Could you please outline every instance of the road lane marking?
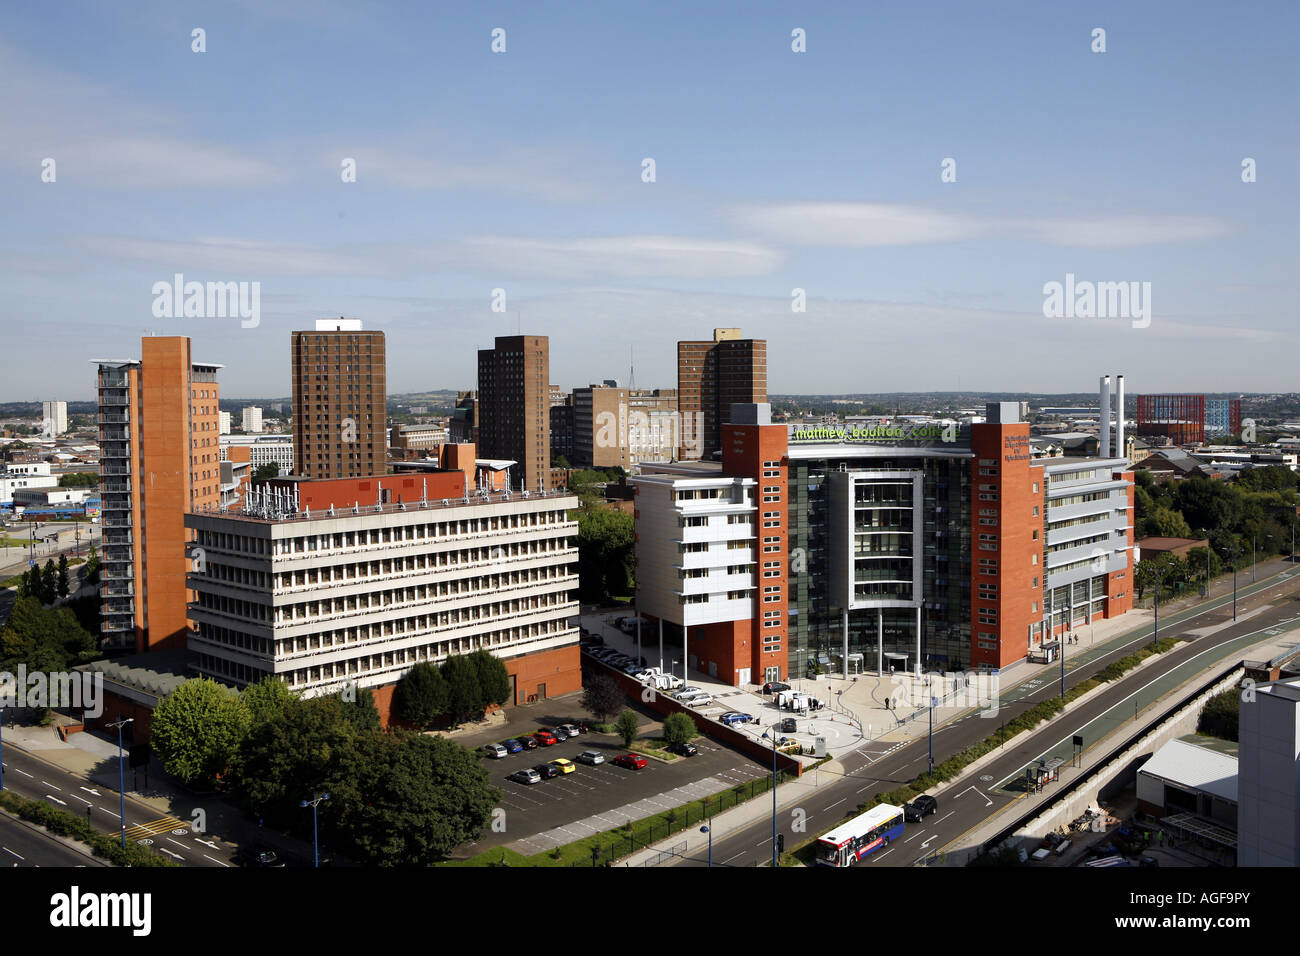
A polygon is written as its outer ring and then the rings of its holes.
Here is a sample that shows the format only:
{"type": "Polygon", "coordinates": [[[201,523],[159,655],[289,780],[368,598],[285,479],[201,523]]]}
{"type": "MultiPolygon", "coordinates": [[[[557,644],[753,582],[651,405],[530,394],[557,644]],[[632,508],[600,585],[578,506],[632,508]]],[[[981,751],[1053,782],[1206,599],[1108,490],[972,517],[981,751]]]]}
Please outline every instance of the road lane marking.
{"type": "Polygon", "coordinates": [[[62,793],[62,789],[45,780],[41,780],[42,785],[48,786],[57,791],[62,793]]]}
{"type": "Polygon", "coordinates": [[[46,793],[46,797],[54,802],[58,803],[63,806],[67,806],[66,802],[65,802],[46,793]]]}
{"type": "Polygon", "coordinates": [[[6,847],[3,847],[4,850],[19,859],[25,861],[24,857],[6,847]]]}
{"type": "Polygon", "coordinates": [[[743,851],[737,854],[730,858],[726,860],[722,861],[722,865],[726,865],[732,861],[742,856],[744,856],[747,851],[743,851]]]}
{"type": "Polygon", "coordinates": [[[204,853],[204,857],[216,863],[221,866],[229,868],[230,864],[224,862],[216,859],[204,853]]]}
{"type": "Polygon", "coordinates": [[[822,812],[828,811],[841,804],[845,802],[845,799],[841,799],[835,803],[828,806],[822,812]]]}

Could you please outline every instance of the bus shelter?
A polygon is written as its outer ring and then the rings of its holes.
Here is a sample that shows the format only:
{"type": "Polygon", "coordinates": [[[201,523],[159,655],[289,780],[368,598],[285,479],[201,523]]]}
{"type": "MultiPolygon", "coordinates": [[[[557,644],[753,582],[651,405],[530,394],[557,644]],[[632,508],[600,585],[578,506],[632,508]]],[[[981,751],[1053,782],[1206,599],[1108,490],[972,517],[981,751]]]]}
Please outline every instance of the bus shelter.
{"type": "Polygon", "coordinates": [[[1054,757],[1052,758],[1041,758],[1029,766],[1026,770],[1026,781],[1027,789],[1032,792],[1042,790],[1044,786],[1059,779],[1060,769],[1065,763],[1064,758],[1054,757]]]}

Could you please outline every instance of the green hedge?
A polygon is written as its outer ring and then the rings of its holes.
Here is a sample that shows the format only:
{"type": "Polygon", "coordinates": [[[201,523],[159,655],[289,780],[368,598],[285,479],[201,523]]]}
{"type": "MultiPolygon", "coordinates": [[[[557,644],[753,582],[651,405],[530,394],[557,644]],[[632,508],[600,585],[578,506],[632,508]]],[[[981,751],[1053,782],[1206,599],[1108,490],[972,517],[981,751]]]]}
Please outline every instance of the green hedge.
{"type": "Polygon", "coordinates": [[[119,839],[96,832],[86,821],[75,815],[38,801],[30,800],[8,791],[0,791],[0,806],[22,818],[38,825],[52,833],[74,839],[90,847],[95,855],[119,866],[152,867],[173,867],[178,865],[152,850],[132,842],[123,847],[119,839]]]}

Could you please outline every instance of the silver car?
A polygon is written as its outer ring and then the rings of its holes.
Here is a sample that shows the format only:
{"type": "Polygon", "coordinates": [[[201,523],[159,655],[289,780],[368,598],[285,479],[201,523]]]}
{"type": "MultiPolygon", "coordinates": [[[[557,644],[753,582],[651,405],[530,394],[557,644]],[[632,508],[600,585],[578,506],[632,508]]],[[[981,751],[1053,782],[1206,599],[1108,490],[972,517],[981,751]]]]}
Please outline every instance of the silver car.
{"type": "Polygon", "coordinates": [[[598,751],[589,750],[581,753],[576,758],[578,762],[590,765],[597,765],[602,764],[606,761],[604,755],[598,751]]]}

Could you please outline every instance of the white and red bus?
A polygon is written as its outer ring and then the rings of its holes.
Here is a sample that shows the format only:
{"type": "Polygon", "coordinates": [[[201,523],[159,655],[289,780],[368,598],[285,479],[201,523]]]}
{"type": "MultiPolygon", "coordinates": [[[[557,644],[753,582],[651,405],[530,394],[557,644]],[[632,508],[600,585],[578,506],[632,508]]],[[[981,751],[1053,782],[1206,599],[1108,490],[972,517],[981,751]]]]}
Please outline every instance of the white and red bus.
{"type": "Polygon", "coordinates": [[[904,828],[904,813],[901,807],[884,804],[880,804],[820,837],[818,841],[816,858],[818,865],[837,867],[851,866],[872,852],[902,835],[904,828]]]}

